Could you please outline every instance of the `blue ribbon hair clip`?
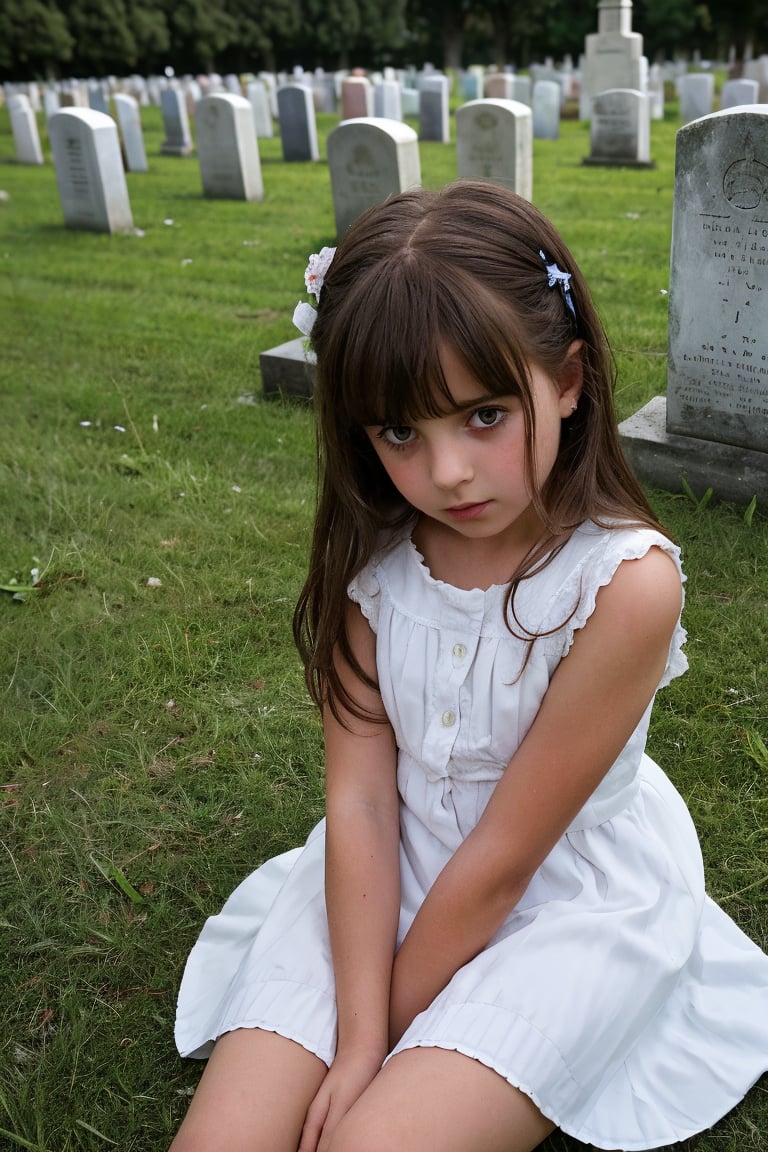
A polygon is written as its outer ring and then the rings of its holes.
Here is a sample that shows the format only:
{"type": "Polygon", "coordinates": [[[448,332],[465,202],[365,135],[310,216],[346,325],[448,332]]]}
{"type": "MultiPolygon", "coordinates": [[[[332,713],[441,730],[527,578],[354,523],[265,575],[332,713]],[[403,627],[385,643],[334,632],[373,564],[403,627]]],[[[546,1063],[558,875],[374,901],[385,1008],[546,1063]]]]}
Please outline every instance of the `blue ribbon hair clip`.
{"type": "Polygon", "coordinates": [[[570,287],[571,273],[562,271],[556,262],[549,262],[544,252],[539,249],[539,255],[544,262],[548,278],[548,285],[550,288],[558,286],[561,291],[566,304],[576,320],[576,312],[570,287]]]}

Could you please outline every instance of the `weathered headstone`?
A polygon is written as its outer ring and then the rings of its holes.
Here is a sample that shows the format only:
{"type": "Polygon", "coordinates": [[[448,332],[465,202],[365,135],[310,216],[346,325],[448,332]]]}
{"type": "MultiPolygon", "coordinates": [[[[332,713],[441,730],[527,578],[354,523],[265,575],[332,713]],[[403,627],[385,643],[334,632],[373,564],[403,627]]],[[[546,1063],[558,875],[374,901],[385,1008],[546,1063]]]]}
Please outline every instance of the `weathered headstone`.
{"type": "Polygon", "coordinates": [[[586,37],[581,89],[581,118],[589,119],[591,112],[591,100],[598,93],[609,89],[624,88],[645,91],[644,77],[647,69],[643,64],[643,37],[638,33],[632,32],[632,0],[600,0],[598,7],[598,32],[586,37]]]}
{"type": "Polygon", "coordinates": [[[65,108],[51,117],[48,127],[59,193],[66,225],[70,228],[106,232],[132,231],[133,222],[121,154],[116,123],[103,113],[83,108],[65,108]]]}
{"type": "Polygon", "coordinates": [[[251,106],[257,138],[271,138],[274,133],[273,121],[268,92],[265,82],[260,79],[253,79],[247,83],[247,96],[251,106]]]}
{"type": "Polygon", "coordinates": [[[665,98],[664,83],[659,64],[655,64],[650,67],[648,83],[648,96],[650,104],[650,112],[651,120],[663,120],[665,111],[665,98]]]}
{"type": "Polygon", "coordinates": [[[283,159],[287,162],[319,161],[319,153],[315,112],[311,91],[302,85],[294,84],[285,84],[277,90],[278,115],[283,155],[283,159]]]}
{"type": "Polygon", "coordinates": [[[52,87],[46,86],[43,95],[44,108],[46,121],[54,114],[59,111],[60,105],[60,99],[58,90],[52,87]]]}
{"type": "Polygon", "coordinates": [[[541,80],[535,83],[533,87],[532,107],[533,115],[533,135],[535,139],[550,139],[555,140],[559,138],[560,113],[561,105],[561,90],[559,84],[553,81],[541,80]]]}
{"type": "Polygon", "coordinates": [[[125,93],[116,93],[114,97],[116,117],[123,143],[126,167],[127,171],[144,172],[148,171],[148,167],[140,118],[138,101],[132,96],[125,93]]]}
{"type": "Polygon", "coordinates": [[[678,89],[680,105],[680,117],[683,123],[687,124],[693,120],[710,114],[713,110],[714,92],[714,76],[710,73],[690,73],[681,77],[678,83],[678,89]]]}
{"type": "Polygon", "coordinates": [[[626,89],[615,89],[598,94],[593,98],[590,137],[591,155],[583,159],[584,164],[602,166],[653,167],[650,155],[650,111],[648,98],[643,92],[626,89]]]}
{"type": "Polygon", "coordinates": [[[419,139],[426,141],[450,142],[449,111],[449,82],[447,77],[442,75],[428,75],[422,78],[419,89],[419,139]]]}
{"type": "Polygon", "coordinates": [[[19,163],[30,165],[42,165],[44,162],[36,116],[31,106],[28,96],[24,94],[17,94],[10,97],[9,102],[9,114],[16,152],[16,157],[19,163]]]}
{"type": "Polygon", "coordinates": [[[197,147],[204,195],[211,198],[257,201],[263,200],[263,186],[258,145],[251,104],[245,97],[227,93],[216,93],[199,100],[196,117],[197,147]]]}
{"type": "Polygon", "coordinates": [[[515,74],[511,76],[512,81],[511,94],[509,98],[521,103],[527,104],[530,108],[532,104],[532,84],[530,76],[524,76],[515,74]]]}
{"type": "Polygon", "coordinates": [[[164,88],[160,94],[160,103],[165,134],[165,138],[161,144],[161,153],[167,155],[185,156],[192,154],[193,146],[190,130],[187,106],[183,93],[175,88],[164,88]]]}
{"type": "Polygon", "coordinates": [[[90,84],[88,87],[88,106],[94,110],[99,111],[107,115],[110,114],[109,109],[108,98],[102,84],[90,84]]]}
{"type": "Polygon", "coordinates": [[[388,196],[420,185],[421,177],[418,138],[414,130],[405,124],[376,118],[358,118],[342,122],[328,134],[327,151],[333,197],[337,234],[340,238],[356,218],[368,208],[385,200],[388,196]]]}
{"type": "Polygon", "coordinates": [[[754,59],[745,61],[743,69],[743,74],[744,78],[757,80],[759,87],[759,92],[758,101],[761,103],[768,103],[768,55],[764,54],[754,59]]]}
{"type": "Polygon", "coordinates": [[[373,116],[374,108],[373,87],[366,76],[348,76],[342,83],[341,103],[343,120],[364,117],[369,118],[373,116]]]}
{"type": "Polygon", "coordinates": [[[455,113],[458,177],[487,181],[505,186],[528,200],[532,200],[532,112],[528,106],[511,100],[487,98],[462,104],[455,113]]]}
{"type": "Polygon", "coordinates": [[[756,80],[748,79],[737,79],[724,82],[721,94],[721,109],[725,110],[734,107],[757,104],[759,99],[759,85],[756,80]]]}
{"type": "Polygon", "coordinates": [[[671,258],[667,399],[658,397],[620,427],[626,453],[640,478],[657,485],[679,491],[681,474],[699,495],[711,486],[718,497],[741,502],[768,498],[768,332],[764,320],[768,289],[768,104],[713,113],[682,128],[677,135],[671,258]]]}

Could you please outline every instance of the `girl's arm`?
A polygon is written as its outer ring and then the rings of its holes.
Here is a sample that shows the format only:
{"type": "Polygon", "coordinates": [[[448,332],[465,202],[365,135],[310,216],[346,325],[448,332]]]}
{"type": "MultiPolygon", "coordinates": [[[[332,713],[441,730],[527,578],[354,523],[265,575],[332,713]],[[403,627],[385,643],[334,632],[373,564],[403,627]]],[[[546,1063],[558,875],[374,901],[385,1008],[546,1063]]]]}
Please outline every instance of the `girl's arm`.
{"type": "MultiPolygon", "coordinates": [[[[400,906],[399,851],[399,812],[396,772],[396,745],[389,723],[364,722],[346,715],[347,729],[326,709],[324,716],[326,759],[326,902],[334,968],[338,1014],[338,1040],[336,1058],[308,1114],[300,1152],[324,1146],[334,1126],[375,1076],[388,1050],[390,984],[400,906]]],[[[365,672],[376,678],[375,636],[357,606],[349,605],[347,626],[353,650],[365,672]]],[[[341,671],[346,685],[356,700],[376,716],[385,715],[379,693],[366,688],[348,668],[341,671]]]]}
{"type": "Polygon", "coordinates": [[[417,1013],[429,1005],[458,969],[483,949],[524,894],[530,879],[617,758],[644,713],[661,679],[681,605],[681,585],[675,565],[661,549],[653,548],[641,559],[621,562],[611,582],[599,591],[594,611],[555,672],[535,720],[494,791],[481,819],[442,871],[422,905],[398,953],[393,970],[390,1037],[394,1044],[417,1013]]]}

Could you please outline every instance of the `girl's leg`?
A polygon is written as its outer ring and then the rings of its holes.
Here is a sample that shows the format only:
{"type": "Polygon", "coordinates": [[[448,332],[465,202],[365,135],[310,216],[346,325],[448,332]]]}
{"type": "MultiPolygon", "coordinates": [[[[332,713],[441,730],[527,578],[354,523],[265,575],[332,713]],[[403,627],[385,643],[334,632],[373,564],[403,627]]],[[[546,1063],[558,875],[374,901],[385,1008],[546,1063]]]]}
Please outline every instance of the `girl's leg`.
{"type": "Polygon", "coordinates": [[[433,1147],[443,1152],[530,1152],[553,1131],[555,1126],[541,1114],[529,1098],[483,1064],[453,1051],[424,1047],[405,1051],[392,1058],[339,1125],[331,1139],[331,1152],[420,1152],[433,1147]]]}
{"type": "Polygon", "coordinates": [[[298,1044],[276,1034],[258,1029],[240,1029],[223,1036],[217,1041],[184,1120],[171,1146],[173,1152],[296,1152],[306,1112],[327,1071],[325,1064],[298,1044]]]}

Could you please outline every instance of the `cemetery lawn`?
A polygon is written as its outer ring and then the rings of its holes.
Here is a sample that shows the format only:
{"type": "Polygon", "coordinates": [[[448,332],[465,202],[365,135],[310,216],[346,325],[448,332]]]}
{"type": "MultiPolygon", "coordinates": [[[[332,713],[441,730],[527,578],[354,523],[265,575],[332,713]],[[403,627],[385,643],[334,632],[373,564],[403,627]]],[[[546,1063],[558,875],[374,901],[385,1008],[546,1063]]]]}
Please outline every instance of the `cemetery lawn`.
{"type": "MultiPolygon", "coordinates": [[[[294,337],[291,320],[308,254],[335,240],[327,165],[282,164],[279,140],[261,140],[264,203],[205,201],[196,158],[161,158],[159,111],[142,110],[150,172],[127,177],[137,236],[107,236],[65,231],[48,147],[42,169],[16,165],[7,111],[0,114],[0,278],[0,878],[0,1147],[48,1152],[161,1152],[180,1121],[201,1067],[178,1057],[173,1044],[174,1003],[184,959],[203,921],[253,866],[302,840],[323,811],[321,738],[290,637],[291,608],[302,582],[313,506],[313,432],[306,405],[262,400],[258,353],[294,337]]],[[[655,509],[684,547],[690,672],[659,694],[648,749],[680,787],[700,831],[711,893],[764,949],[768,942],[768,507],[747,510],[683,491],[651,494],[655,509]]],[[[664,390],[675,120],[652,124],[653,171],[581,167],[590,145],[586,124],[564,120],[560,140],[534,143],[534,200],[559,226],[584,268],[616,351],[621,419],[664,390]]],[[[698,1152],[744,1152],[766,1148],[768,1080],[712,1132],[677,1147],[698,1152]]],[[[437,187],[455,177],[455,146],[425,143],[421,148],[423,184],[437,187]]],[[[582,1146],[557,1134],[544,1148],[574,1152],[582,1146]]],[[[322,154],[334,118],[318,120],[322,154]]]]}

